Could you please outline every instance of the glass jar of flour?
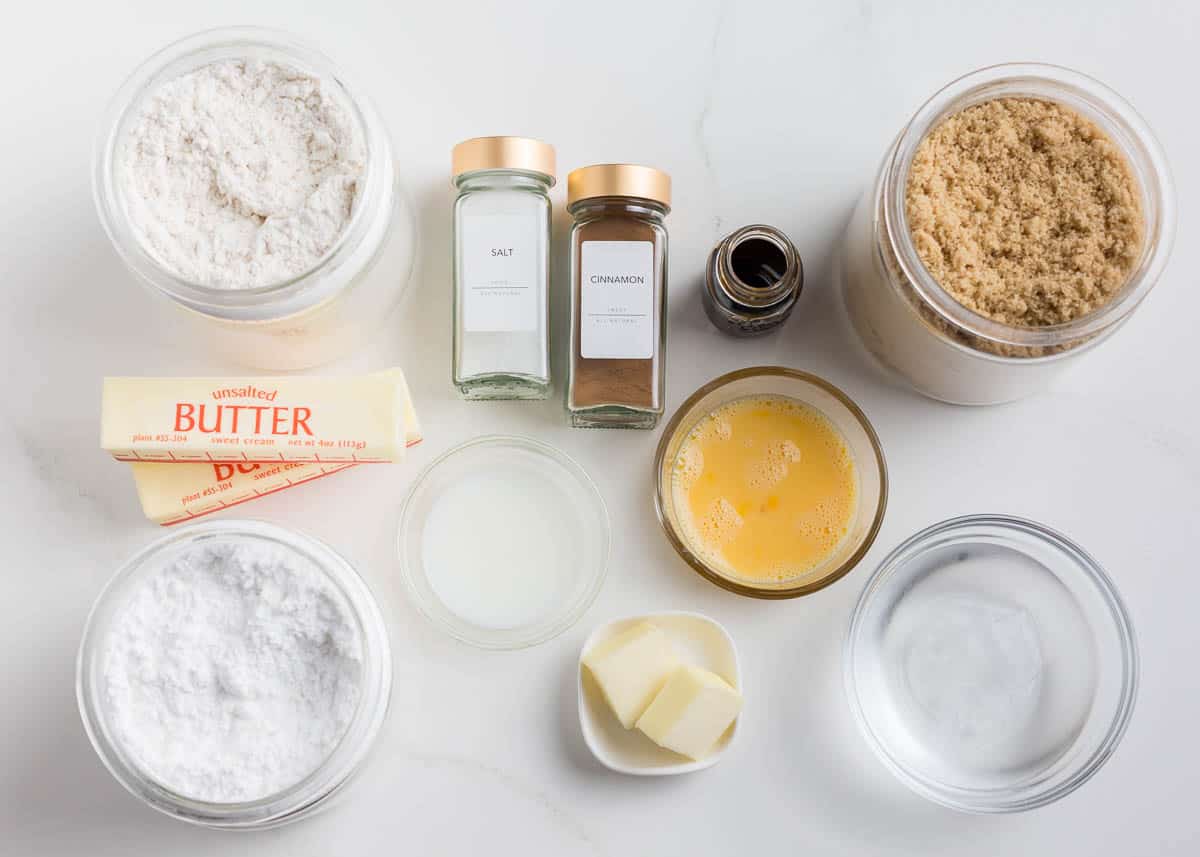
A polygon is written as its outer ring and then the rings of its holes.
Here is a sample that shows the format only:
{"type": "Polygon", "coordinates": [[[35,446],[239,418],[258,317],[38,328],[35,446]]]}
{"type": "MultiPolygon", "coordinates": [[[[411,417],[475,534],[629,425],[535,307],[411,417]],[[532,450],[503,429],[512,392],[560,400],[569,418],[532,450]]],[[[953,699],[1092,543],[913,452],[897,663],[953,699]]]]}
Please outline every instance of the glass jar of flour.
{"type": "Polygon", "coordinates": [[[452,151],[452,175],[458,194],[454,208],[454,337],[453,382],[465,399],[546,399],[551,384],[548,324],[550,222],[551,203],[547,194],[555,181],[555,151],[549,144],[530,138],[501,136],[476,138],[457,144],[452,151]]]}
{"type": "Polygon", "coordinates": [[[120,89],[110,107],[93,155],[93,190],[101,222],[124,262],[168,308],[169,335],[179,326],[222,355],[243,364],[270,369],[299,369],[324,363],[343,355],[378,329],[401,298],[410,277],[416,240],[412,213],[398,180],[388,133],[369,102],[327,58],[286,34],[257,28],[231,28],[200,33],[169,46],[139,67],[120,89]]]}

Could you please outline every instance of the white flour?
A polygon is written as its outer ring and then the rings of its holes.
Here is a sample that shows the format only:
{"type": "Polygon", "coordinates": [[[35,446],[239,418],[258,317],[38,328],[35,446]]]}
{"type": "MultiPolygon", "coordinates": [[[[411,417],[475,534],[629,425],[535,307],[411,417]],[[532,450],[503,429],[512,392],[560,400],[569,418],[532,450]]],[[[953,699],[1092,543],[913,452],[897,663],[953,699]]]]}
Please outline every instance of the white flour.
{"type": "Polygon", "coordinates": [[[362,644],[358,627],[343,596],[308,559],[288,548],[242,537],[194,547],[144,581],[115,618],[103,648],[101,685],[115,739],[143,771],[174,792],[200,800],[222,803],[259,799],[295,784],[317,768],[339,741],[355,713],[362,682],[362,644]]]}
{"type": "Polygon", "coordinates": [[[229,60],[207,65],[169,81],[151,93],[121,143],[118,180],[132,226],[143,246],[165,269],[186,280],[208,286],[235,289],[269,285],[307,272],[332,248],[349,221],[365,166],[365,146],[362,129],[328,83],[290,67],[272,62],[229,60]]]}

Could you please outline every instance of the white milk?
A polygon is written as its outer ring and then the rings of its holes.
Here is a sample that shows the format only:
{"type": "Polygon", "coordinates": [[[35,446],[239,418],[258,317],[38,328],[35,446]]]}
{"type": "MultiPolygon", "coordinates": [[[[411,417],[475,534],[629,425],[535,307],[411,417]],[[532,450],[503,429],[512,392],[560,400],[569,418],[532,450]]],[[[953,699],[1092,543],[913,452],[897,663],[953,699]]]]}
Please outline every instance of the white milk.
{"type": "Polygon", "coordinates": [[[550,475],[543,469],[534,470],[520,461],[506,461],[495,467],[467,474],[445,486],[431,504],[422,533],[422,560],[429,585],[448,610],[470,624],[485,628],[510,629],[537,623],[567,598],[576,586],[581,564],[571,539],[581,528],[581,509],[571,492],[568,473],[550,475]]]}

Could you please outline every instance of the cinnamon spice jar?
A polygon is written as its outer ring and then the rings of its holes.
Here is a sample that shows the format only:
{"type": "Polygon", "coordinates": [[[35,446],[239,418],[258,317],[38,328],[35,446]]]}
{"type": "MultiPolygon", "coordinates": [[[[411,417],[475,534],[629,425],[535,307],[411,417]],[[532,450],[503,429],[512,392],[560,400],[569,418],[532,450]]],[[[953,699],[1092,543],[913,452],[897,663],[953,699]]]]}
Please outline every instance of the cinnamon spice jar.
{"type": "Polygon", "coordinates": [[[654,428],[663,412],[666,332],[667,240],[664,219],[670,209],[670,176],[650,167],[626,164],[584,166],[568,175],[568,210],[574,219],[571,237],[572,322],[567,408],[573,427],[654,428]]]}

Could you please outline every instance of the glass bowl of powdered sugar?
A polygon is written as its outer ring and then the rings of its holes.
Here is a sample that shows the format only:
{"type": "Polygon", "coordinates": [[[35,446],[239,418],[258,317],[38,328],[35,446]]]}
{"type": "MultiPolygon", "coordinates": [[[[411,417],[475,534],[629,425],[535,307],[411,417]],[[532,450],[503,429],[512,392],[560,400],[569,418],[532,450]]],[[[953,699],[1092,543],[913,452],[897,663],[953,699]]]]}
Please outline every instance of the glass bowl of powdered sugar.
{"type": "Polygon", "coordinates": [[[193,525],[153,542],[129,561],[104,588],[87,620],[77,664],[77,694],[85,729],[103,763],[125,788],[154,808],[179,819],[206,826],[233,829],[262,829],[296,820],[325,805],[363,763],[386,715],[391,687],[390,651],[384,621],[370,590],[345,559],[315,539],[263,522],[234,520],[193,525]]]}
{"type": "Polygon", "coordinates": [[[996,515],[976,515],[944,521],[910,537],[887,556],[868,582],[855,611],[847,638],[845,673],[849,701],[867,741],[890,770],[917,793],[946,806],[975,813],[1001,813],[1031,809],[1059,799],[1085,783],[1113,753],[1131,717],[1138,681],[1138,655],[1129,616],[1112,582],[1093,558],[1064,536],[1030,520],[996,515]]]}
{"type": "Polygon", "coordinates": [[[388,131],[367,97],[338,66],[313,47],[284,32],[242,26],[202,32],[168,46],[138,67],[115,95],[102,122],[93,155],[93,194],[101,222],[124,264],[160,299],[161,325],[173,344],[185,338],[243,364],[270,369],[304,369],[339,357],[378,330],[406,289],[416,249],[413,212],[400,183],[388,131]]]}

